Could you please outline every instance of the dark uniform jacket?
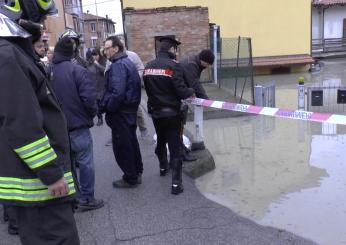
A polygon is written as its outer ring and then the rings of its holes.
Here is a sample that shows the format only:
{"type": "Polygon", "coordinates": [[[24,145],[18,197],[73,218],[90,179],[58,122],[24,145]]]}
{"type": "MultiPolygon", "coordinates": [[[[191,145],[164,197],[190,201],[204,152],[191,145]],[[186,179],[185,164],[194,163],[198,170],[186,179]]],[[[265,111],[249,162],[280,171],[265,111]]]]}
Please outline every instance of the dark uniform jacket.
{"type": "Polygon", "coordinates": [[[170,58],[168,52],[159,52],[158,58],[148,63],[145,68],[144,73],[144,83],[146,92],[148,96],[148,111],[151,113],[159,111],[163,114],[167,114],[167,116],[174,116],[174,112],[173,114],[169,112],[169,109],[174,110],[176,115],[178,115],[181,104],[181,100],[185,99],[193,95],[194,91],[192,88],[188,88],[184,82],[183,75],[183,71],[181,65],[176,61],[170,58]]]}
{"type": "Polygon", "coordinates": [[[100,111],[108,113],[117,113],[121,112],[126,113],[137,113],[138,108],[141,98],[141,81],[135,66],[127,56],[124,52],[114,55],[111,60],[112,64],[105,74],[106,78],[105,91],[102,100],[100,104],[100,111]]]}
{"type": "Polygon", "coordinates": [[[73,64],[69,58],[65,57],[58,53],[56,53],[53,60],[53,78],[52,82],[55,93],[59,101],[62,105],[62,108],[67,120],[69,132],[70,131],[83,128],[89,128],[93,126],[93,118],[96,114],[97,109],[96,104],[96,85],[92,78],[91,72],[77,64],[73,64]]]}
{"type": "Polygon", "coordinates": [[[205,90],[200,82],[200,77],[202,72],[205,68],[202,66],[199,58],[197,54],[193,56],[189,56],[181,60],[181,64],[184,70],[184,79],[188,86],[194,89],[197,98],[208,99],[209,99],[207,95],[205,90]]]}
{"type": "Polygon", "coordinates": [[[71,172],[71,164],[66,121],[44,73],[38,67],[34,61],[30,40],[17,38],[11,41],[22,42],[16,45],[0,37],[0,69],[1,77],[0,82],[1,86],[0,93],[0,202],[4,204],[24,206],[39,206],[46,205],[52,202],[65,202],[71,200],[75,192],[75,188],[71,172]],[[64,175],[69,184],[69,192],[67,197],[58,198],[50,195],[47,187],[62,178],[64,175]]]}

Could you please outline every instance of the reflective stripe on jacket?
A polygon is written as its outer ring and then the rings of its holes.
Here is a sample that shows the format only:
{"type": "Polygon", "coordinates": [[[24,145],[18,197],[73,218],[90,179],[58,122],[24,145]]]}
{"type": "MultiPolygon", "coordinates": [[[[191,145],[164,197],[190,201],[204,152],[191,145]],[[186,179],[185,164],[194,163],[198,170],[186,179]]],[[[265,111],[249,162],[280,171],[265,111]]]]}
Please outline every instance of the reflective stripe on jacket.
{"type": "MultiPolygon", "coordinates": [[[[49,194],[47,186],[42,183],[42,181],[37,178],[33,179],[24,179],[9,177],[0,177],[0,198],[7,200],[13,200],[25,202],[36,202],[52,200],[57,198],[49,194]]],[[[73,179],[71,171],[64,174],[64,176],[68,184],[69,190],[68,196],[76,193],[73,179]]]]}
{"type": "Polygon", "coordinates": [[[1,76],[0,103],[0,203],[19,206],[40,206],[49,205],[53,202],[68,202],[74,199],[75,188],[71,173],[70,148],[66,120],[44,72],[35,61],[30,40],[24,39],[11,39],[11,42],[4,38],[0,38],[0,72],[1,76]],[[48,191],[48,186],[60,180],[64,176],[68,178],[70,191],[67,196],[58,198],[50,195],[48,191]]]}

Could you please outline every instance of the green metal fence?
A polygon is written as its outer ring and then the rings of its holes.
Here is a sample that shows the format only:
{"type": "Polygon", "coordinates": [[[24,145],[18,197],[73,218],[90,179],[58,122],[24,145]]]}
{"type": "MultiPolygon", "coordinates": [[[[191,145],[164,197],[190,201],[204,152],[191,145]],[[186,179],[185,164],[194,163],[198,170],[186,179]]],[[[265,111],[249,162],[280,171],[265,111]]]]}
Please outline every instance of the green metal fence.
{"type": "Polygon", "coordinates": [[[219,87],[230,91],[231,94],[236,97],[239,103],[245,103],[254,104],[254,97],[253,90],[254,92],[253,69],[252,54],[251,39],[249,38],[237,37],[239,38],[223,38],[219,40],[220,50],[219,48],[220,53],[218,59],[218,81],[219,87]]]}

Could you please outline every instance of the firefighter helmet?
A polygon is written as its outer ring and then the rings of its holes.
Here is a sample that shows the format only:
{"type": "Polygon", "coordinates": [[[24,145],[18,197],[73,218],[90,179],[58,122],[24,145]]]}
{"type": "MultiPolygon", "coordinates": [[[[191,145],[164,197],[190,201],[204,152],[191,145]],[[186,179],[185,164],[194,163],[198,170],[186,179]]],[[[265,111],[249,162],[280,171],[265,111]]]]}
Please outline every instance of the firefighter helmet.
{"type": "Polygon", "coordinates": [[[0,13],[4,14],[9,18],[16,21],[22,19],[28,20],[34,22],[41,22],[44,17],[48,15],[53,15],[58,13],[57,9],[53,0],[0,0],[0,13]]]}
{"type": "Polygon", "coordinates": [[[77,33],[77,32],[72,29],[69,29],[69,28],[65,30],[61,35],[59,39],[61,39],[65,37],[67,37],[74,40],[76,44],[77,48],[81,43],[81,39],[80,41],[81,35],[77,33]]]}
{"type": "Polygon", "coordinates": [[[15,22],[6,16],[0,13],[0,36],[5,37],[18,37],[27,38],[31,36],[27,31],[15,22]]]}

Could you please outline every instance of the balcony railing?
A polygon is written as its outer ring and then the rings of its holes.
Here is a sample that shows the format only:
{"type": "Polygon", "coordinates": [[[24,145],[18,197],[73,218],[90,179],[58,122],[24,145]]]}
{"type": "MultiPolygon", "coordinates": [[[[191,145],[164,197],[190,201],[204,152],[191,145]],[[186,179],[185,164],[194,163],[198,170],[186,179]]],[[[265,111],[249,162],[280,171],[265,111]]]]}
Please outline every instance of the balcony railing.
{"type": "Polygon", "coordinates": [[[333,53],[346,52],[346,38],[328,38],[326,39],[312,39],[312,54],[313,56],[317,56],[328,53],[333,53]]]}

